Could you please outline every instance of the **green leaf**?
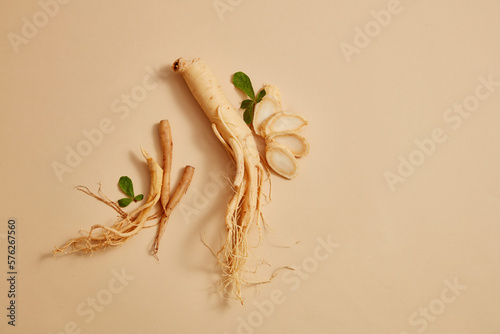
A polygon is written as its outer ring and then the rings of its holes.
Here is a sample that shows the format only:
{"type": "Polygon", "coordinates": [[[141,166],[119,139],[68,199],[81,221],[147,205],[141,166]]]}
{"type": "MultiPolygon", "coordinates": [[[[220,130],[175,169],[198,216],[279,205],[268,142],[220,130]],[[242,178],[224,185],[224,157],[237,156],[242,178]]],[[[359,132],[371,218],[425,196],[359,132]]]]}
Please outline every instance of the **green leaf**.
{"type": "Polygon", "coordinates": [[[244,120],[246,124],[250,125],[252,123],[254,114],[254,107],[253,105],[246,109],[243,115],[244,120]]]}
{"type": "Polygon", "coordinates": [[[136,196],[135,195],[134,200],[135,202],[140,201],[142,200],[144,196],[142,195],[144,194],[141,194],[136,196]]]}
{"type": "Polygon", "coordinates": [[[240,89],[246,94],[253,100],[255,100],[255,95],[250,79],[245,73],[241,72],[236,72],[233,76],[233,80],[232,78],[233,83],[236,87],[240,89]]]}
{"type": "Polygon", "coordinates": [[[118,199],[118,203],[120,207],[125,207],[129,205],[132,201],[132,198],[123,198],[119,200],[118,199]]]}
{"type": "Polygon", "coordinates": [[[128,196],[132,198],[134,198],[134,193],[132,180],[128,177],[126,176],[122,176],[119,180],[119,186],[122,191],[128,196]]]}
{"type": "Polygon", "coordinates": [[[256,98],[256,103],[259,103],[266,94],[266,93],[265,89],[263,89],[260,91],[259,92],[256,98]]]}
{"type": "Polygon", "coordinates": [[[247,100],[243,100],[240,107],[242,109],[246,109],[254,103],[252,100],[246,99],[247,100]]]}

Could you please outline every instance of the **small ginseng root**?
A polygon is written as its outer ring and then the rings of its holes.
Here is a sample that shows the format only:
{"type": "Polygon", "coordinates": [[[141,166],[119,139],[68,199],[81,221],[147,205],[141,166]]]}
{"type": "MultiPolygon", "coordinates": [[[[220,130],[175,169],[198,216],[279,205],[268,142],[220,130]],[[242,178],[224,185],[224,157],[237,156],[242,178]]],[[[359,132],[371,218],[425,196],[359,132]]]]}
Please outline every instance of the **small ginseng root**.
{"type": "Polygon", "coordinates": [[[195,168],[189,165],[185,167],[184,172],[179,182],[172,195],[170,195],[170,180],[171,176],[172,154],[173,144],[170,126],[168,120],[161,120],[159,126],[159,133],[163,156],[163,179],[160,196],[160,201],[162,209],[161,217],[158,226],[157,234],[155,238],[152,253],[157,260],[160,241],[165,231],[167,223],[172,212],[175,207],[180,201],[183,196],[187,191],[193,177],[195,168]]]}
{"type": "Polygon", "coordinates": [[[86,235],[71,239],[67,243],[60,247],[56,247],[53,252],[54,256],[60,253],[69,254],[80,252],[85,254],[104,249],[110,246],[116,246],[121,245],[138,233],[143,228],[145,223],[149,219],[149,214],[154,205],[159,201],[162,181],[163,170],[153,158],[143,149],[141,149],[143,155],[147,162],[151,180],[149,192],[146,203],[129,213],[125,212],[101,193],[100,189],[97,195],[92,193],[86,188],[81,186],[77,188],[110,206],[118,212],[120,216],[119,220],[110,227],[98,224],[92,226],[88,232],[81,231],[86,235]]]}
{"type": "Polygon", "coordinates": [[[180,57],[172,66],[173,70],[181,74],[190,90],[212,124],[212,128],[216,136],[227,151],[236,166],[236,172],[231,184],[234,194],[228,204],[225,217],[225,224],[227,233],[225,242],[219,251],[214,253],[220,265],[222,276],[220,283],[220,292],[225,298],[238,300],[243,304],[242,287],[252,283],[244,276],[248,271],[245,265],[250,255],[247,237],[250,230],[253,226],[259,226],[259,222],[263,193],[263,183],[267,177],[267,170],[263,164],[252,133],[250,129],[226,97],[213,74],[204,62],[198,59],[188,61],[180,57]]]}
{"type": "Polygon", "coordinates": [[[264,138],[266,145],[266,160],[269,166],[278,174],[288,179],[293,179],[299,174],[299,166],[296,158],[303,157],[309,153],[309,144],[304,136],[298,133],[309,123],[302,116],[285,112],[282,105],[281,94],[278,88],[267,83],[263,88],[267,93],[261,101],[256,105],[252,125],[254,132],[258,135],[264,138]]]}
{"type": "Polygon", "coordinates": [[[146,203],[130,213],[126,213],[117,203],[112,201],[102,193],[100,186],[97,194],[92,193],[87,187],[80,186],[76,188],[111,207],[118,213],[119,219],[110,227],[98,224],[92,226],[88,232],[83,231],[83,236],[71,239],[61,247],[56,247],[53,252],[55,256],[60,253],[66,254],[79,253],[92,253],[99,250],[103,250],[108,247],[121,245],[138,233],[142,229],[159,225],[157,235],[154,241],[153,254],[157,258],[160,240],[165,230],[166,224],[172,211],[186,192],[193,177],[194,167],[187,165],[179,183],[170,197],[170,181],[172,158],[172,138],[169,124],[167,120],[161,120],[159,128],[163,157],[163,168],[142,148],[142,153],[147,162],[150,175],[150,188],[146,203]],[[151,210],[159,201],[161,205],[161,211],[150,215],[151,210]],[[161,217],[157,225],[145,226],[146,221],[158,218],[161,217]]]}
{"type": "Polygon", "coordinates": [[[173,142],[172,138],[170,125],[168,120],[161,120],[159,124],[159,130],[160,142],[162,150],[163,155],[163,172],[162,187],[160,196],[160,200],[162,208],[165,209],[169,201],[170,195],[170,184],[171,172],[172,160],[173,142]]]}

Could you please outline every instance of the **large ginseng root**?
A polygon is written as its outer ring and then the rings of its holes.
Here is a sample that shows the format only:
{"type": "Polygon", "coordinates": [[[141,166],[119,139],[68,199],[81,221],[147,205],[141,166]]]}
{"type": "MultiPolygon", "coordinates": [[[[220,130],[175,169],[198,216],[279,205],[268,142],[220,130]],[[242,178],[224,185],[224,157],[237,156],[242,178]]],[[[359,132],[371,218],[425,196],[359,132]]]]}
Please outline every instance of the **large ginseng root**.
{"type": "Polygon", "coordinates": [[[55,257],[58,253],[68,254],[80,252],[85,253],[92,253],[98,250],[102,250],[108,247],[121,245],[138,233],[144,226],[145,222],[149,219],[149,214],[153,206],[157,203],[160,198],[160,193],[162,184],[163,170],[150,156],[146,151],[142,149],[142,153],[147,162],[151,180],[150,188],[146,203],[130,213],[126,213],[114,203],[104,196],[100,190],[98,195],[94,194],[85,187],[78,187],[76,188],[88,194],[110,206],[118,212],[120,216],[119,220],[110,227],[98,224],[92,226],[88,232],[84,232],[84,236],[71,239],[61,247],[56,247],[53,252],[55,257]]]}
{"type": "Polygon", "coordinates": [[[239,300],[243,304],[241,289],[248,282],[245,278],[245,264],[249,256],[247,238],[249,230],[253,225],[258,225],[260,216],[262,188],[267,172],[261,161],[252,132],[225,96],[220,87],[217,80],[203,61],[196,59],[189,61],[180,58],[172,64],[172,69],[182,75],[190,90],[212,124],[212,128],[215,134],[225,148],[236,165],[236,173],[231,186],[235,192],[228,205],[225,218],[227,237],[223,246],[216,254],[222,270],[221,291],[225,297],[239,300]]]}

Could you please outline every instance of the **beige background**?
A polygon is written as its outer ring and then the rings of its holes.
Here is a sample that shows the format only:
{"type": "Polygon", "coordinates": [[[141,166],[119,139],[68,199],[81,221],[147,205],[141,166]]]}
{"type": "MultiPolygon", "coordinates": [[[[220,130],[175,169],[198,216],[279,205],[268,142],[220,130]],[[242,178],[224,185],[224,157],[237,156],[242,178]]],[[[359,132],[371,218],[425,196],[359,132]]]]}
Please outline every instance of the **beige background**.
{"type": "Polygon", "coordinates": [[[8,217],[18,218],[18,309],[16,329],[6,325],[7,289],[5,278],[0,285],[1,333],[10,333],[386,333],[390,334],[437,333],[500,334],[500,250],[500,149],[500,86],[480,87],[479,76],[500,83],[500,1],[311,1],[107,1],[72,1],[47,8],[53,16],[43,14],[40,2],[25,0],[5,5],[1,13],[1,148],[0,239],[2,278],[6,272],[6,233],[8,217]],[[214,258],[200,241],[201,233],[215,249],[223,239],[223,214],[231,190],[220,186],[209,176],[226,171],[229,159],[181,79],[168,71],[168,66],[178,57],[202,57],[214,70],[230,100],[236,105],[242,97],[229,82],[232,74],[240,69],[250,75],[256,88],[268,81],[280,87],[288,110],[302,114],[310,123],[303,133],[311,143],[310,155],[300,160],[301,174],[292,182],[273,176],[273,201],[263,211],[273,231],[265,230],[263,246],[255,250],[256,257],[271,264],[259,266],[256,278],[265,279],[273,269],[288,265],[298,270],[281,273],[272,283],[244,290],[246,305],[222,301],[214,291],[218,276],[214,258]],[[147,192],[148,174],[138,149],[142,146],[160,159],[157,123],[166,117],[171,123],[174,141],[174,182],[185,164],[196,166],[195,180],[183,201],[184,209],[175,211],[162,242],[159,265],[148,253],[155,230],[145,230],[122,247],[89,257],[76,255],[53,260],[51,250],[95,223],[112,224],[113,211],[73,188],[81,183],[95,190],[99,181],[110,198],[121,198],[115,182],[124,174],[133,178],[137,192],[147,192]],[[416,140],[430,139],[433,129],[441,129],[446,140],[392,190],[383,174],[398,173],[399,157],[418,159],[416,140]],[[67,147],[74,149],[86,139],[83,132],[98,128],[103,121],[110,131],[60,182],[52,167],[54,162],[66,164],[67,147]],[[481,102],[459,126],[447,109],[465,102],[481,102]],[[140,94],[144,79],[151,89],[126,115],[122,95],[140,94]],[[16,47],[11,41],[22,36],[23,26],[35,19],[40,27],[16,47]],[[389,9],[394,12],[381,28],[371,13],[389,9]],[[346,58],[340,48],[358,42],[358,52],[346,58]],[[373,36],[367,40],[355,35],[366,27],[373,36]],[[334,243],[328,254],[319,241],[334,243]],[[115,278],[124,272],[123,282],[115,278]],[[474,99],[477,91],[484,100],[474,99]]]}

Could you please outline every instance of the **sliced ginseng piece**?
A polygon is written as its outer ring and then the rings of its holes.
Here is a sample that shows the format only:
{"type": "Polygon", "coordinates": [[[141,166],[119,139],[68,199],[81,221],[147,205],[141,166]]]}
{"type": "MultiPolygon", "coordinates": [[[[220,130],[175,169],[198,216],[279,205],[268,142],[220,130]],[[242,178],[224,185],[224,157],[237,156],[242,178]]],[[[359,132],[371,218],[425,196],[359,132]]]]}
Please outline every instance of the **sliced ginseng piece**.
{"type": "Polygon", "coordinates": [[[273,134],[266,138],[267,140],[275,142],[289,149],[292,154],[296,157],[303,157],[309,153],[309,144],[305,138],[305,137],[295,132],[291,131],[282,132],[273,134]]]}
{"type": "Polygon", "coordinates": [[[296,114],[292,114],[283,112],[280,112],[275,114],[268,119],[263,126],[263,131],[266,136],[271,135],[275,133],[289,131],[297,132],[301,130],[305,126],[309,123],[301,116],[296,114]]]}
{"type": "Polygon", "coordinates": [[[272,169],[277,173],[282,176],[288,179],[293,179],[299,173],[299,168],[297,160],[290,150],[286,147],[282,145],[275,142],[270,142],[266,147],[266,158],[267,162],[272,169]]]}
{"type": "Polygon", "coordinates": [[[281,93],[278,87],[275,86],[270,84],[265,84],[263,88],[266,92],[266,96],[268,97],[272,97],[277,104],[278,108],[278,111],[282,111],[283,109],[281,94],[281,93]]]}
{"type": "Polygon", "coordinates": [[[271,116],[280,111],[278,108],[278,104],[275,99],[270,96],[267,95],[255,106],[253,122],[252,123],[255,133],[261,136],[264,136],[263,131],[262,133],[263,125],[267,119],[268,120],[271,116]]]}

